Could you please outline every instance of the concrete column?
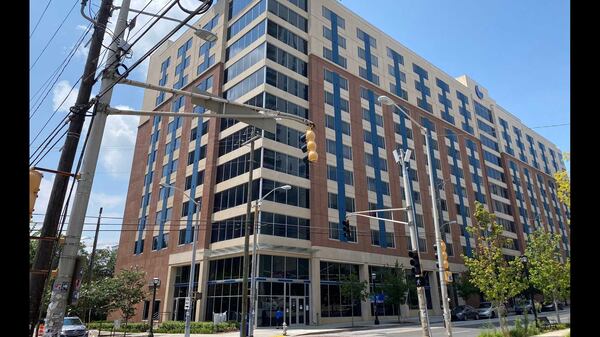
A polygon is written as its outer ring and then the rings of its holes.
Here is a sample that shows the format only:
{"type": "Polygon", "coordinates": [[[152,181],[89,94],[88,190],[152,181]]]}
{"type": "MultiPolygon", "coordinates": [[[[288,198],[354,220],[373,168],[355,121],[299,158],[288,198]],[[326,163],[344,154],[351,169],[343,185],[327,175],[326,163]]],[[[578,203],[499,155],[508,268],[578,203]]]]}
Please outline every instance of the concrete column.
{"type": "Polygon", "coordinates": [[[311,268],[310,275],[310,284],[311,294],[309,307],[310,313],[310,324],[313,325],[321,324],[321,307],[320,276],[320,258],[312,257],[310,263],[311,268]]]}
{"type": "Polygon", "coordinates": [[[195,321],[203,321],[205,316],[207,298],[208,294],[208,286],[209,260],[204,256],[204,252],[200,253],[201,258],[199,262],[199,279],[197,292],[198,291],[202,293],[202,298],[196,301],[195,321]]]}
{"type": "MultiPolygon", "coordinates": [[[[371,314],[371,305],[370,300],[366,300],[368,301],[362,301],[361,304],[361,313],[362,313],[361,317],[362,321],[368,321],[373,319],[373,316],[371,314]]],[[[367,281],[370,287],[372,280],[371,282],[371,277],[368,270],[368,264],[363,264],[359,266],[359,279],[362,283],[362,281],[367,281]]]]}
{"type": "Polygon", "coordinates": [[[433,315],[442,315],[442,311],[440,303],[440,287],[439,283],[437,279],[437,271],[430,271],[428,274],[429,279],[431,299],[432,305],[433,315]]]}
{"type": "Polygon", "coordinates": [[[162,316],[160,320],[162,322],[166,321],[171,320],[171,316],[174,309],[172,306],[175,278],[175,271],[174,273],[175,266],[168,266],[167,271],[167,280],[161,280],[161,287],[168,287],[164,291],[164,303],[161,304],[162,308],[159,310],[163,313],[158,315],[162,316]]]}

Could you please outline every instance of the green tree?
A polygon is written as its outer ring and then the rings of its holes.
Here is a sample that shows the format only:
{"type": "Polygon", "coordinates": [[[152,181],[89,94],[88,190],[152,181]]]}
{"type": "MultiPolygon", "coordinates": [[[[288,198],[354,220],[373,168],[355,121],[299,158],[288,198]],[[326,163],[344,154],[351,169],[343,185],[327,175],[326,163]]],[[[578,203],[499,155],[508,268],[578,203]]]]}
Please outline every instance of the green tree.
{"type": "Polygon", "coordinates": [[[354,304],[356,300],[361,301],[365,301],[368,297],[368,285],[367,281],[360,281],[357,275],[353,274],[349,274],[348,276],[343,276],[341,280],[340,288],[340,292],[342,297],[349,298],[352,310],[352,326],[354,326],[354,304]]]}
{"type": "Polygon", "coordinates": [[[567,298],[570,292],[570,262],[568,258],[564,264],[561,261],[560,243],[561,239],[559,235],[545,232],[541,230],[537,230],[530,234],[525,253],[528,259],[530,278],[532,284],[541,291],[546,300],[551,300],[554,304],[558,323],[560,323],[560,317],[558,313],[557,301],[567,298]]]}
{"type": "Polygon", "coordinates": [[[383,283],[382,285],[383,291],[386,296],[385,301],[398,306],[398,320],[400,321],[401,318],[400,307],[406,301],[408,293],[409,287],[406,280],[406,275],[401,265],[396,260],[394,268],[387,268],[383,274],[383,283]]]}
{"type": "Polygon", "coordinates": [[[523,266],[519,259],[507,260],[503,257],[502,246],[508,240],[502,234],[504,228],[495,222],[495,216],[485,209],[481,203],[476,202],[475,218],[474,225],[467,227],[467,231],[475,238],[475,247],[472,257],[462,255],[470,274],[472,284],[481,290],[487,300],[491,301],[493,306],[499,308],[500,327],[504,336],[509,337],[506,319],[506,310],[503,310],[504,303],[524,290],[526,286],[522,277],[523,266]]]}
{"type": "Polygon", "coordinates": [[[465,272],[455,281],[455,285],[459,295],[464,299],[467,300],[470,296],[475,295],[480,295],[480,290],[472,283],[471,278],[469,272],[465,272]]]}
{"type": "Polygon", "coordinates": [[[113,278],[106,279],[104,290],[108,293],[109,301],[107,308],[108,312],[119,310],[126,326],[129,319],[135,315],[135,306],[147,297],[145,289],[146,285],[145,278],[145,272],[141,270],[138,266],[134,266],[127,269],[123,269],[113,278]]]}

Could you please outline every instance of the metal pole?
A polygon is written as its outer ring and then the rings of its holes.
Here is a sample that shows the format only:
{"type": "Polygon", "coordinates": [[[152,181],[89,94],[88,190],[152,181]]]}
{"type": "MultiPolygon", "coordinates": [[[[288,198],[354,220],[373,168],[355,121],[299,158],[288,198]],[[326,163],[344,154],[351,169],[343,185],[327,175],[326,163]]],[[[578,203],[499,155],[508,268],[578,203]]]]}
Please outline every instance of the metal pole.
{"type": "MultiPolygon", "coordinates": [[[[94,78],[98,65],[106,25],[110,16],[110,9],[112,5],[112,0],[102,0],[98,13],[97,22],[94,29],[81,83],[73,112],[70,117],[70,123],[59,161],[57,171],[65,173],[70,173],[72,169],[80,136],[83,126],[92,88],[95,82],[94,78]]],[[[29,319],[31,324],[30,337],[40,317],[40,305],[46,284],[49,277],[55,244],[53,241],[41,241],[38,246],[29,278],[29,319]],[[39,273],[34,271],[48,270],[48,273],[39,273]]],[[[56,237],[70,176],[60,173],[55,176],[44,221],[40,233],[41,237],[56,237]]]]}
{"type": "Polygon", "coordinates": [[[254,145],[255,138],[250,141],[251,150],[250,148],[250,156],[249,160],[250,164],[248,185],[247,204],[246,218],[244,226],[245,230],[244,241],[244,252],[243,273],[242,296],[242,318],[240,330],[240,337],[247,337],[246,329],[248,302],[248,285],[249,253],[249,225],[251,212],[253,175],[254,145]]]}
{"type": "MultiPolygon", "coordinates": [[[[525,270],[528,283],[529,287],[529,291],[532,308],[533,313],[536,327],[540,328],[539,327],[537,312],[535,305],[534,298],[533,289],[531,286],[530,280],[529,277],[529,271],[527,266],[525,266],[525,270]]],[[[526,312],[526,307],[525,310],[526,312]]]]}
{"type": "Polygon", "coordinates": [[[200,204],[190,198],[190,201],[194,203],[195,207],[195,212],[196,222],[194,226],[194,231],[192,245],[192,256],[190,270],[190,274],[188,288],[188,292],[186,300],[186,313],[185,328],[185,332],[184,337],[190,337],[191,319],[191,311],[192,309],[191,304],[192,292],[197,291],[193,289],[193,285],[195,274],[195,260],[196,254],[197,230],[199,227],[199,222],[200,204]]]}
{"type": "Polygon", "coordinates": [[[436,243],[436,247],[438,247],[439,280],[440,284],[442,300],[444,320],[448,337],[452,337],[451,325],[447,289],[444,275],[445,273],[443,265],[443,258],[439,247],[441,247],[441,237],[438,213],[436,191],[434,179],[434,168],[432,162],[433,151],[430,146],[429,139],[430,136],[425,128],[421,128],[425,133],[425,138],[426,148],[428,153],[427,157],[428,163],[429,177],[432,206],[436,243]]]}
{"type": "Polygon", "coordinates": [[[99,231],[99,230],[103,208],[101,207],[99,211],[99,214],[96,228],[95,233],[92,252],[91,251],[90,259],[88,275],[88,279],[87,284],[91,283],[93,271],[93,263],[95,255],[96,248],[97,246],[97,242],[99,231]]]}
{"type": "Polygon", "coordinates": [[[261,200],[260,199],[255,203],[255,208],[253,224],[253,242],[252,257],[251,280],[251,287],[250,291],[251,303],[251,311],[249,319],[249,331],[248,336],[253,336],[254,329],[256,325],[256,321],[257,291],[256,287],[257,267],[258,258],[257,253],[257,246],[258,224],[258,216],[260,205],[261,200]]]}
{"type": "Polygon", "coordinates": [[[116,77],[115,71],[120,59],[122,51],[119,47],[119,42],[123,40],[124,32],[127,26],[127,17],[130,4],[130,0],[123,0],[114,31],[116,35],[109,48],[109,56],[107,62],[108,67],[103,74],[100,92],[107,92],[100,97],[95,107],[95,117],[89,132],[89,136],[81,169],[81,177],[78,183],[69,221],[65,244],[59,262],[58,275],[54,283],[51,299],[48,307],[46,331],[43,337],[51,337],[58,336],[62,328],[68,294],[80,240],[96,167],[107,115],[106,111],[112,96],[112,89],[105,91],[114,85],[116,77]]]}
{"type": "MultiPolygon", "coordinates": [[[[407,165],[404,161],[404,154],[401,150],[400,155],[400,162],[403,173],[404,190],[405,194],[407,207],[408,211],[407,214],[409,225],[408,224],[411,242],[411,246],[416,250],[420,260],[420,253],[416,231],[416,223],[414,222],[415,216],[415,212],[412,200],[413,197],[411,188],[409,182],[409,175],[407,165]]],[[[430,329],[427,309],[425,289],[422,287],[417,287],[417,294],[419,306],[419,311],[424,337],[430,337],[431,333],[430,329]]]]}
{"type": "Polygon", "coordinates": [[[149,337],[154,337],[153,332],[153,325],[154,307],[155,303],[156,291],[157,285],[155,284],[153,284],[153,294],[151,308],[150,316],[150,320],[149,337]]]}

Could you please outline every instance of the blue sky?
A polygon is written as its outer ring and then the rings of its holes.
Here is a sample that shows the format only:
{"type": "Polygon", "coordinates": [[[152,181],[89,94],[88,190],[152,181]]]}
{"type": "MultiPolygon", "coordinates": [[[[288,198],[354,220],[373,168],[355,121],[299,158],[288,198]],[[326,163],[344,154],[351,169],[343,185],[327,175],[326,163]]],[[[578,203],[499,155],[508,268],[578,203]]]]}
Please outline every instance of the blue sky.
{"type": "MultiPolygon", "coordinates": [[[[488,89],[490,95],[503,107],[531,127],[570,123],[570,2],[556,0],[540,1],[460,1],[342,0],[344,5],[453,77],[466,74],[488,89]]],[[[30,154],[41,143],[64,116],[75,100],[78,84],[68,97],[68,92],[83,72],[87,49],[80,45],[60,76],[51,76],[71,51],[89,23],[79,13],[80,0],[52,1],[30,40],[30,67],[40,55],[39,59],[30,71],[30,154]],[[43,49],[75,3],[75,7],[43,53],[43,49]],[[57,81],[53,87],[42,85],[50,78],[57,81]],[[33,95],[40,89],[47,97],[42,101],[43,94],[33,95]],[[67,97],[62,107],[57,106],[67,97]],[[48,126],[41,128],[49,119],[48,126]]],[[[104,220],[98,246],[117,244],[126,195],[137,128],[137,117],[110,116],[108,120],[89,207],[85,230],[94,230],[99,207],[104,207],[103,216],[110,217],[104,220]]],[[[114,91],[111,105],[141,109],[143,90],[118,85],[114,91]]],[[[140,40],[134,49],[133,57],[125,64],[131,64],[172,28],[176,24],[165,21],[155,25],[150,34],[140,40]]],[[[554,143],[564,152],[570,151],[570,126],[534,129],[554,143]]],[[[44,214],[53,178],[53,174],[45,173],[35,213],[44,214]]],[[[30,34],[33,30],[48,1],[30,2],[30,34]]],[[[37,165],[41,167],[56,169],[61,141],[37,165]]],[[[144,81],[147,62],[136,69],[129,78],[144,81]]],[[[145,11],[157,12],[168,0],[153,0],[145,11]]],[[[139,17],[131,37],[147,22],[147,18],[139,17]]],[[[147,3],[143,0],[132,0],[132,8],[141,9],[147,3]]],[[[176,7],[168,15],[179,18],[184,17],[184,13],[176,7]]],[[[100,0],[92,0],[91,10],[97,11],[100,0]]],[[[114,30],[115,11],[108,28],[114,30]]],[[[93,231],[84,231],[83,237],[92,237],[93,231]]],[[[184,0],[191,9],[196,1],[184,0]]],[[[42,216],[34,216],[34,221],[43,221],[42,216]]],[[[91,36],[91,31],[84,40],[84,45],[91,36]]],[[[94,86],[93,94],[97,93],[99,86],[94,86]]],[[[110,42],[107,35],[105,45],[110,42]]]]}

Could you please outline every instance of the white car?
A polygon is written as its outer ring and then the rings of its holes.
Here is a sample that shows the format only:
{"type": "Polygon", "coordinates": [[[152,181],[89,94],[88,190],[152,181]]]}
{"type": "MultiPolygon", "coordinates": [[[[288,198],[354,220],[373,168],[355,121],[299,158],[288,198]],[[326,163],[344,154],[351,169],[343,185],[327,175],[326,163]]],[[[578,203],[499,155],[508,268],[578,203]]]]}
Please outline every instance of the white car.
{"type": "Polygon", "coordinates": [[[60,336],[63,337],[88,337],[88,331],[85,325],[81,321],[79,317],[74,316],[70,317],[64,317],[62,329],[60,336]]]}

